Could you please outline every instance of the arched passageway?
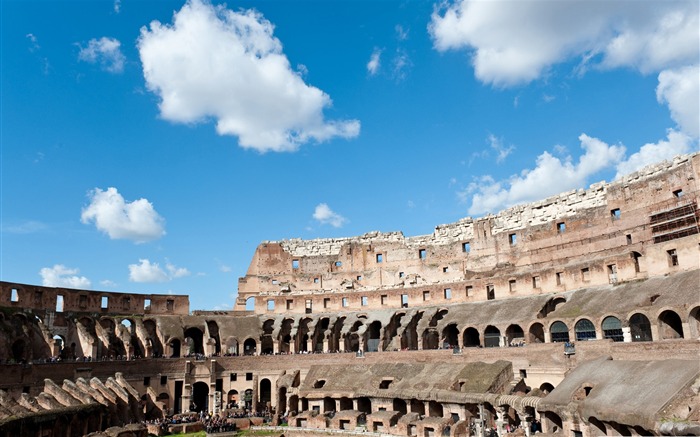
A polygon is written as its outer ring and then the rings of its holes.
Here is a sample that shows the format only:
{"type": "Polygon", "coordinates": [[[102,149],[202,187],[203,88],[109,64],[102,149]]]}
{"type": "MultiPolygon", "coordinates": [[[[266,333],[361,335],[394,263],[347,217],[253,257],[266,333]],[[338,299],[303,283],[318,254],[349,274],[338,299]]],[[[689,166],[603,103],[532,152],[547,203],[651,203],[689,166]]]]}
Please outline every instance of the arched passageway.
{"type": "Polygon", "coordinates": [[[185,340],[189,348],[186,352],[187,355],[200,354],[204,355],[203,342],[203,333],[201,329],[195,327],[191,327],[184,331],[185,340]],[[186,339],[190,339],[189,341],[186,339]]]}
{"type": "Polygon", "coordinates": [[[380,339],[382,326],[380,321],[373,321],[369,326],[367,330],[366,336],[366,352],[378,352],[379,348],[380,339]]]}
{"type": "Polygon", "coordinates": [[[621,321],[617,317],[611,316],[607,316],[603,321],[601,325],[604,339],[610,339],[616,342],[621,342],[624,340],[621,321]]]}
{"type": "Polygon", "coordinates": [[[631,316],[629,323],[632,340],[632,342],[637,342],[652,341],[652,337],[651,326],[649,319],[645,315],[640,313],[637,313],[631,316]]]}
{"type": "Polygon", "coordinates": [[[671,310],[665,310],[659,316],[659,331],[661,339],[675,339],[684,338],[682,323],[678,314],[671,310]]]}
{"type": "Polygon", "coordinates": [[[264,378],[260,380],[259,389],[259,398],[262,409],[271,409],[271,384],[270,379],[264,378]]]}
{"type": "Polygon", "coordinates": [[[199,381],[193,384],[192,389],[192,395],[190,407],[190,410],[198,412],[203,411],[208,411],[208,401],[209,387],[207,383],[199,381]]]}
{"type": "Polygon", "coordinates": [[[497,327],[489,325],[484,332],[484,347],[499,347],[501,343],[501,335],[500,331],[497,327]]]}
{"type": "Polygon", "coordinates": [[[456,324],[450,324],[444,328],[442,333],[443,341],[442,347],[446,349],[457,348],[459,345],[458,340],[459,334],[459,330],[456,324]]]}
{"type": "Polygon", "coordinates": [[[255,340],[251,338],[249,338],[244,341],[244,355],[255,355],[257,352],[256,347],[257,349],[257,344],[255,340]]]}
{"type": "Polygon", "coordinates": [[[700,306],[692,309],[689,314],[689,326],[690,332],[689,334],[691,338],[696,338],[700,337],[700,306]]]}
{"type": "Polygon", "coordinates": [[[171,351],[171,355],[170,355],[172,358],[176,358],[181,356],[181,344],[179,339],[172,339],[169,344],[170,344],[171,351]]]}
{"type": "Polygon", "coordinates": [[[422,338],[423,343],[422,350],[431,350],[438,349],[439,343],[439,336],[437,332],[434,328],[429,328],[424,331],[422,338]]]}
{"type": "Polygon", "coordinates": [[[569,342],[569,331],[567,325],[560,321],[555,321],[550,327],[551,342],[569,342]]]}
{"type": "Polygon", "coordinates": [[[525,340],[524,331],[520,326],[516,324],[511,324],[506,330],[506,334],[507,344],[511,346],[522,344],[525,340]]]}
{"type": "Polygon", "coordinates": [[[465,330],[463,336],[463,347],[480,347],[480,335],[477,329],[470,327],[465,330]]]}
{"type": "Polygon", "coordinates": [[[528,341],[531,343],[544,343],[545,340],[544,335],[544,326],[540,323],[534,323],[530,326],[529,333],[529,337],[528,341]]]}
{"type": "Polygon", "coordinates": [[[587,319],[580,319],[574,326],[576,341],[596,340],[596,332],[595,327],[591,321],[587,319]]]}

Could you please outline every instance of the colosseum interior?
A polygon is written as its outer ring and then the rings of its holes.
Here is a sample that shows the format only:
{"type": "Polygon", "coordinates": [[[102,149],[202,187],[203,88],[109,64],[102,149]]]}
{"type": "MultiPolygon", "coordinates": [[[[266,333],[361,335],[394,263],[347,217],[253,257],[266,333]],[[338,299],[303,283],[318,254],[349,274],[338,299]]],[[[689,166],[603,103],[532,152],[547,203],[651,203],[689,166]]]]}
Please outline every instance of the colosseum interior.
{"type": "MultiPolygon", "coordinates": [[[[144,295],[46,287],[8,282],[0,282],[0,436],[146,435],[144,422],[205,411],[225,416],[240,429],[269,420],[270,425],[285,424],[289,433],[340,432],[406,436],[531,435],[533,431],[570,437],[647,435],[700,435],[700,234],[698,209],[700,153],[649,167],[610,183],[601,183],[480,218],[437,226],[431,235],[407,237],[400,232],[367,234],[341,239],[266,241],[257,246],[246,275],[238,281],[238,297],[231,311],[190,311],[188,296],[144,295]]],[[[174,431],[196,426],[189,422],[174,431]]]]}

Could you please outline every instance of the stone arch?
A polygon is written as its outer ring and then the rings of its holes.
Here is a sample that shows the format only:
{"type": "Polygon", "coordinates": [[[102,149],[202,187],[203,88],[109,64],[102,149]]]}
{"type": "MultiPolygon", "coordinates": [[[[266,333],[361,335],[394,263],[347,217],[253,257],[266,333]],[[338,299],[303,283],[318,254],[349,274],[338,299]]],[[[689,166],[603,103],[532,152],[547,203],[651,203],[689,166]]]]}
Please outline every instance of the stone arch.
{"type": "Polygon", "coordinates": [[[330,351],[335,352],[340,352],[340,343],[341,335],[346,317],[343,316],[338,318],[334,323],[330,330],[328,347],[330,351]]]}
{"type": "Polygon", "coordinates": [[[379,351],[379,347],[381,338],[381,331],[382,325],[380,321],[374,321],[369,324],[368,328],[365,334],[366,338],[365,343],[365,350],[368,352],[375,352],[379,351]]]}
{"type": "Polygon", "coordinates": [[[221,344],[219,334],[219,330],[218,323],[213,320],[206,321],[209,337],[214,340],[214,353],[218,355],[221,353],[221,344]]]}
{"type": "Polygon", "coordinates": [[[463,335],[463,347],[478,347],[481,345],[479,332],[475,327],[470,327],[465,329],[463,335]]]}
{"type": "Polygon", "coordinates": [[[601,330],[603,334],[603,339],[610,339],[616,342],[621,342],[624,340],[621,321],[617,317],[613,316],[608,316],[603,319],[601,326],[601,330]]]}
{"type": "Polygon", "coordinates": [[[354,408],[352,399],[351,399],[347,397],[341,397],[339,401],[339,407],[341,411],[348,410],[353,410],[354,408]]]}
{"type": "Polygon", "coordinates": [[[437,332],[434,328],[426,328],[422,336],[422,350],[431,350],[438,349],[439,345],[439,336],[437,332]]]}
{"type": "Polygon", "coordinates": [[[582,318],[575,323],[574,329],[576,341],[581,341],[596,340],[596,332],[595,325],[589,320],[585,318],[582,318]]]}
{"type": "Polygon", "coordinates": [[[289,397],[289,406],[288,408],[290,412],[294,413],[299,412],[299,400],[298,395],[295,394],[289,397]]]}
{"type": "Polygon", "coordinates": [[[248,338],[244,341],[243,348],[243,355],[255,355],[257,352],[257,345],[256,341],[252,338],[248,338]]]}
{"type": "Polygon", "coordinates": [[[293,327],[294,319],[290,318],[285,318],[282,322],[278,337],[279,347],[279,353],[286,354],[292,352],[292,338],[291,334],[293,327]]]}
{"type": "Polygon", "coordinates": [[[700,306],[696,306],[689,311],[688,319],[689,331],[690,329],[689,336],[692,338],[696,338],[700,337],[700,306]]]}
{"type": "Polygon", "coordinates": [[[567,326],[564,322],[560,321],[556,321],[551,324],[549,329],[551,337],[551,342],[570,342],[569,334],[569,330],[567,326]]]}
{"type": "Polygon", "coordinates": [[[18,339],[13,342],[11,347],[13,360],[18,363],[26,362],[27,356],[27,352],[26,343],[24,339],[18,339]]]}
{"type": "Polygon", "coordinates": [[[544,331],[544,327],[542,323],[536,322],[531,324],[528,330],[529,337],[528,340],[529,343],[544,343],[545,341],[544,331]]]}
{"type": "Polygon", "coordinates": [[[400,398],[394,398],[392,402],[392,410],[399,413],[403,415],[407,414],[407,405],[406,401],[400,398]]]}
{"type": "Polygon", "coordinates": [[[425,404],[423,401],[412,398],[410,401],[410,412],[414,413],[418,413],[420,415],[424,416],[425,414],[425,404]]]}
{"type": "Polygon", "coordinates": [[[227,392],[227,406],[231,406],[228,408],[236,408],[233,406],[237,406],[239,401],[239,393],[236,389],[232,389],[227,392]]]}
{"type": "Polygon", "coordinates": [[[331,397],[327,396],[323,398],[323,412],[326,413],[331,412],[335,412],[336,410],[336,401],[331,397]]]}
{"type": "Polygon", "coordinates": [[[521,343],[525,341],[525,337],[523,329],[517,324],[511,324],[506,330],[506,334],[507,344],[513,346],[521,343]]]}
{"type": "Polygon", "coordinates": [[[484,347],[499,347],[501,343],[501,333],[499,329],[492,325],[488,325],[484,331],[484,347]]]}
{"type": "Polygon", "coordinates": [[[554,387],[551,383],[547,382],[545,382],[541,384],[539,388],[541,392],[545,395],[549,394],[553,389],[554,391],[554,387]]]}
{"type": "Polygon", "coordinates": [[[652,337],[651,324],[648,318],[645,314],[641,313],[636,313],[631,316],[629,320],[629,324],[632,340],[632,342],[637,342],[652,341],[652,337]]]}
{"type": "Polygon", "coordinates": [[[371,400],[367,397],[359,397],[357,400],[357,410],[365,413],[366,414],[371,414],[372,410],[372,405],[371,400]]]}
{"type": "Polygon", "coordinates": [[[310,317],[304,317],[299,323],[297,330],[297,334],[295,340],[296,350],[299,352],[311,352],[308,350],[309,334],[310,330],[308,326],[314,322],[310,317]]]}
{"type": "Polygon", "coordinates": [[[271,385],[271,381],[267,378],[263,378],[259,384],[259,398],[260,402],[263,408],[271,408],[272,392],[271,385]]]}
{"type": "Polygon", "coordinates": [[[164,392],[161,393],[157,395],[156,401],[161,403],[162,404],[164,413],[168,411],[170,407],[170,397],[168,393],[164,392]]]}
{"type": "Polygon", "coordinates": [[[157,326],[155,321],[151,319],[143,320],[144,327],[150,340],[151,352],[151,356],[156,357],[161,357],[164,353],[162,344],[159,336],[157,330],[157,326]]]}
{"type": "Polygon", "coordinates": [[[173,358],[180,357],[181,355],[181,342],[178,338],[174,338],[170,340],[168,344],[171,350],[171,355],[169,355],[173,358]]]}
{"type": "Polygon", "coordinates": [[[443,405],[438,402],[430,399],[428,409],[428,413],[429,417],[435,417],[439,418],[443,417],[443,405]]]}
{"type": "Polygon", "coordinates": [[[204,356],[203,339],[203,332],[201,328],[195,327],[189,327],[184,332],[185,342],[189,346],[189,350],[186,351],[186,355],[200,354],[204,356]]]}
{"type": "Polygon", "coordinates": [[[255,310],[256,302],[255,297],[251,297],[253,296],[246,298],[245,303],[245,307],[246,311],[253,311],[255,310]]]}
{"type": "Polygon", "coordinates": [[[446,349],[455,348],[459,347],[459,341],[458,343],[459,334],[459,330],[456,323],[451,323],[444,328],[442,332],[442,339],[443,337],[442,347],[446,349]]]}
{"type": "Polygon", "coordinates": [[[592,416],[588,418],[589,424],[591,425],[592,429],[593,432],[590,434],[597,435],[603,435],[603,436],[607,435],[607,430],[605,424],[594,416],[592,416]]]}
{"type": "Polygon", "coordinates": [[[238,355],[239,351],[239,343],[237,338],[233,336],[228,336],[224,344],[224,349],[225,347],[224,354],[226,355],[233,356],[238,355]]]}
{"type": "Polygon", "coordinates": [[[313,343],[312,347],[314,352],[324,352],[324,341],[326,338],[330,325],[330,317],[322,317],[317,324],[314,333],[312,341],[313,343]]]}
{"type": "Polygon", "coordinates": [[[423,312],[419,311],[411,317],[411,319],[406,326],[401,336],[401,349],[410,350],[418,350],[418,335],[417,326],[419,322],[423,315],[423,312]]]}
{"type": "Polygon", "coordinates": [[[566,303],[566,299],[561,296],[557,296],[559,297],[554,297],[550,299],[546,302],[538,313],[536,318],[543,318],[547,317],[550,313],[554,312],[559,305],[566,303]]]}
{"type": "Polygon", "coordinates": [[[669,309],[662,312],[658,315],[658,320],[660,339],[673,339],[684,338],[682,323],[680,316],[674,311],[669,309]]]}
{"type": "Polygon", "coordinates": [[[192,411],[200,412],[201,411],[208,411],[209,386],[207,383],[199,381],[194,383],[192,387],[192,395],[190,409],[192,411]]]}

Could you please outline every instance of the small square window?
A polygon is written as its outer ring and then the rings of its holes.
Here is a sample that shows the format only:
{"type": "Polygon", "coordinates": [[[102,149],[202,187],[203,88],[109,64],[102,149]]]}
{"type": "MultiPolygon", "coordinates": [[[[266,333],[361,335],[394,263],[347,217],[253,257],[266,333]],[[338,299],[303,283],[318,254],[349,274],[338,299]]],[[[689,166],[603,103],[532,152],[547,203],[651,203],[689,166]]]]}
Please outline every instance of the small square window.
{"type": "Polygon", "coordinates": [[[320,281],[321,280],[317,277],[313,279],[313,282],[316,284],[318,284],[320,281]]]}
{"type": "Polygon", "coordinates": [[[402,294],[401,297],[401,302],[402,308],[408,308],[408,295],[406,294],[402,294]]]}
{"type": "Polygon", "coordinates": [[[167,383],[167,375],[161,375],[160,380],[160,385],[166,385],[167,383]]]}
{"type": "Polygon", "coordinates": [[[292,268],[295,269],[299,269],[299,260],[295,260],[297,259],[293,260],[292,261],[292,268]]]}
{"type": "Polygon", "coordinates": [[[275,302],[273,299],[269,299],[267,302],[267,310],[270,311],[274,311],[275,307],[275,302]]]}
{"type": "Polygon", "coordinates": [[[466,297],[472,297],[473,293],[473,286],[469,285],[465,287],[466,297]]]}
{"type": "Polygon", "coordinates": [[[444,291],[444,299],[451,299],[452,297],[452,295],[451,288],[445,288],[444,291]]]}
{"type": "Polygon", "coordinates": [[[357,277],[356,275],[356,280],[358,281],[362,281],[363,278],[362,275],[358,275],[357,277]]]}
{"type": "Polygon", "coordinates": [[[511,279],[510,281],[509,279],[509,290],[511,293],[516,291],[516,281],[515,279],[511,279]]]}
{"type": "Polygon", "coordinates": [[[672,249],[667,251],[668,256],[669,266],[678,266],[679,262],[677,253],[676,249],[672,249]]]}
{"type": "Polygon", "coordinates": [[[362,296],[361,299],[361,306],[367,306],[368,304],[368,297],[366,296],[362,296]]]}
{"type": "Polygon", "coordinates": [[[682,189],[676,189],[678,190],[674,190],[673,193],[674,197],[679,198],[683,197],[684,193],[682,189]]]}
{"type": "Polygon", "coordinates": [[[383,261],[383,254],[379,253],[377,254],[376,255],[376,262],[378,263],[382,263],[383,261]]]}
{"type": "Polygon", "coordinates": [[[275,279],[274,279],[271,281],[272,285],[279,285],[279,281],[275,279]]]}
{"type": "Polygon", "coordinates": [[[486,288],[487,296],[487,300],[494,300],[495,298],[495,290],[493,285],[487,285],[486,288]]]}
{"type": "Polygon", "coordinates": [[[166,310],[170,312],[172,312],[174,309],[174,300],[170,299],[166,300],[166,310]]]}
{"type": "Polygon", "coordinates": [[[405,274],[404,272],[399,272],[399,278],[404,278],[405,274]]]}
{"type": "Polygon", "coordinates": [[[509,235],[509,242],[511,246],[513,246],[517,244],[517,235],[514,233],[510,234],[509,235]]]}
{"type": "Polygon", "coordinates": [[[12,288],[11,291],[11,302],[18,302],[19,300],[18,291],[16,288],[12,288]]]}
{"type": "Polygon", "coordinates": [[[388,296],[386,295],[381,295],[380,300],[381,301],[381,305],[385,305],[387,304],[387,300],[388,296]]]}
{"type": "Polygon", "coordinates": [[[590,272],[589,268],[585,268],[581,269],[581,277],[582,281],[589,281],[590,279],[590,272]]]}
{"type": "Polygon", "coordinates": [[[326,309],[330,308],[330,298],[324,298],[323,301],[323,308],[326,309]]]}
{"type": "Polygon", "coordinates": [[[237,374],[235,373],[231,373],[230,376],[230,381],[233,382],[237,381],[237,374]]]}
{"type": "Polygon", "coordinates": [[[423,291],[423,301],[426,301],[430,300],[430,291],[423,291]]]}
{"type": "Polygon", "coordinates": [[[292,310],[294,306],[294,302],[293,299],[287,299],[286,302],[286,309],[288,310],[292,310]]]}
{"type": "Polygon", "coordinates": [[[565,232],[566,230],[566,225],[564,222],[560,222],[556,224],[557,228],[557,232],[560,233],[560,234],[565,232]]]}
{"type": "Polygon", "coordinates": [[[532,284],[533,288],[540,288],[540,276],[533,276],[532,279],[532,284]]]}
{"type": "Polygon", "coordinates": [[[555,273],[556,281],[556,285],[562,285],[563,279],[563,272],[557,272],[555,273]]]}
{"type": "Polygon", "coordinates": [[[445,273],[449,272],[449,268],[450,267],[446,266],[442,268],[443,273],[445,273]]]}
{"type": "Polygon", "coordinates": [[[611,218],[613,221],[618,220],[621,218],[621,210],[618,208],[617,208],[610,210],[611,218]]]}
{"type": "Polygon", "coordinates": [[[343,297],[341,301],[342,305],[342,307],[348,307],[348,299],[345,297],[343,297]]]}
{"type": "Polygon", "coordinates": [[[519,371],[521,379],[522,378],[527,378],[527,370],[525,369],[520,369],[519,371]]]}
{"type": "Polygon", "coordinates": [[[248,381],[253,380],[253,373],[251,372],[247,372],[246,375],[246,380],[248,381]]]}
{"type": "Polygon", "coordinates": [[[150,377],[146,376],[143,380],[143,385],[146,387],[150,386],[150,377]]]}
{"type": "Polygon", "coordinates": [[[470,243],[468,242],[463,242],[462,245],[462,251],[465,253],[469,253],[470,251],[470,243]]]}
{"type": "Polygon", "coordinates": [[[427,255],[426,249],[419,249],[418,254],[419,255],[419,259],[424,260],[426,259],[427,255]]]}
{"type": "Polygon", "coordinates": [[[340,267],[342,266],[342,262],[341,261],[337,261],[334,263],[335,267],[340,267]]]}

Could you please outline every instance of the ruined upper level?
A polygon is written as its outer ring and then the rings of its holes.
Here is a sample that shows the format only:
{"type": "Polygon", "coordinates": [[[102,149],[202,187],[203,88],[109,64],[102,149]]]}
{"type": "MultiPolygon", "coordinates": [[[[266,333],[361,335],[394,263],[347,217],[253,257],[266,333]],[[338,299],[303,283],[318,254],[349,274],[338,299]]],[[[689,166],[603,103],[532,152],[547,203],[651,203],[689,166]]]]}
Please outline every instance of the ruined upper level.
{"type": "Polygon", "coordinates": [[[369,307],[418,305],[436,297],[454,302],[472,301],[571,290],[583,287],[644,278],[698,268],[698,207],[700,154],[695,153],[651,166],[610,183],[595,183],[588,189],[573,190],[533,203],[511,207],[497,214],[475,219],[467,217],[454,223],[437,226],[432,234],[408,237],[399,232],[372,232],[356,237],[330,239],[267,241],[258,246],[245,277],[239,279],[239,295],[234,309],[243,310],[248,299],[255,299],[255,313],[331,311],[369,307]]]}

